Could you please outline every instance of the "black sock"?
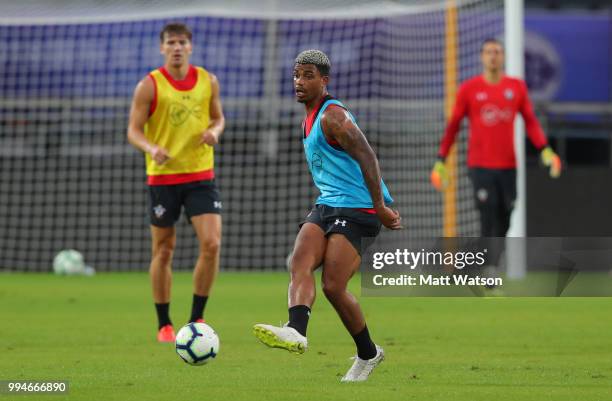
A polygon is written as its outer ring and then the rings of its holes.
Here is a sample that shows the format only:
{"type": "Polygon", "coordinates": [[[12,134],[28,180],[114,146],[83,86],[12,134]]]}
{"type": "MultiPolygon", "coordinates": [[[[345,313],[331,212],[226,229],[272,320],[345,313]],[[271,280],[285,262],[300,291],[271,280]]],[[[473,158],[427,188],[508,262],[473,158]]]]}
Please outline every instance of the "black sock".
{"type": "Polygon", "coordinates": [[[305,305],[297,305],[289,308],[289,321],[288,326],[293,328],[298,331],[301,335],[306,336],[307,326],[310,314],[310,308],[305,305]]]}
{"type": "Polygon", "coordinates": [[[169,324],[171,325],[172,323],[169,316],[169,303],[155,303],[156,313],[157,311],[158,323],[158,328],[162,328],[164,326],[169,324]]]}
{"type": "Polygon", "coordinates": [[[366,325],[362,331],[357,334],[352,336],[354,340],[357,347],[358,353],[358,357],[364,360],[372,359],[376,356],[377,352],[375,345],[372,341],[368,329],[366,325]]]}
{"type": "Polygon", "coordinates": [[[203,318],[204,309],[208,300],[208,296],[201,296],[194,294],[193,297],[191,316],[189,321],[194,322],[199,319],[203,318]]]}

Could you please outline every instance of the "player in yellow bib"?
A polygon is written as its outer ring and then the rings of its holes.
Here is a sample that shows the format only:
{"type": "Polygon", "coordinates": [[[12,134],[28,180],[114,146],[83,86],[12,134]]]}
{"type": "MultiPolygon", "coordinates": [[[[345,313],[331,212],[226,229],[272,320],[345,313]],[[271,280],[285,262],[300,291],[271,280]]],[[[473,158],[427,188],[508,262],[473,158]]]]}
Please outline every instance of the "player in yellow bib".
{"type": "Polygon", "coordinates": [[[225,124],[220,98],[219,84],[215,75],[200,67],[192,66],[189,61],[192,50],[192,33],[185,24],[173,23],[165,26],[160,34],[160,52],[164,57],[164,65],[141,80],[135,90],[131,108],[128,132],[128,139],[131,144],[145,153],[152,241],[152,255],[150,270],[154,301],[158,318],[158,342],[173,342],[175,336],[169,312],[171,281],[171,263],[176,241],[176,232],[174,226],[183,208],[195,231],[199,242],[199,255],[193,274],[194,293],[190,321],[203,321],[203,314],[210,291],[218,271],[221,236],[221,200],[214,178],[214,147],[218,142],[225,124]]]}

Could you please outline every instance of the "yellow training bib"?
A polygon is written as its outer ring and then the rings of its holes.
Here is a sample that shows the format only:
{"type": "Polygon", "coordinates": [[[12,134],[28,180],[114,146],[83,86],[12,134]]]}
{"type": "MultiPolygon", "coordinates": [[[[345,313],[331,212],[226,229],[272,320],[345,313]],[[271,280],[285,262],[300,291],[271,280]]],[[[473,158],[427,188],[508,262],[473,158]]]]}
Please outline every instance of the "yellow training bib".
{"type": "Polygon", "coordinates": [[[147,176],[152,176],[212,172],[214,165],[214,156],[213,147],[208,145],[199,143],[202,133],[209,127],[210,121],[209,111],[211,95],[211,84],[208,72],[204,68],[191,66],[185,80],[175,81],[163,67],[150,73],[155,85],[155,96],[151,109],[151,113],[145,127],[145,136],[152,143],[168,150],[170,158],[165,164],[159,165],[154,162],[149,154],[146,154],[147,176]]]}

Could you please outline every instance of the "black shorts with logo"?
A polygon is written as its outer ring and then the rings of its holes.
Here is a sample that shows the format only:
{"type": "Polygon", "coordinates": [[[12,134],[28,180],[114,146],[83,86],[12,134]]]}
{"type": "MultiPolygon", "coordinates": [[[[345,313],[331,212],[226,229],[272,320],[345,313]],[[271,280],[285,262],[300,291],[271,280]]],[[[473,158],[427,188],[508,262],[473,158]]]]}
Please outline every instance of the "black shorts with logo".
{"type": "Polygon", "coordinates": [[[149,213],[151,225],[159,227],[172,227],[179,219],[183,206],[188,219],[198,215],[211,213],[216,214],[220,214],[222,208],[222,204],[219,191],[214,180],[208,180],[172,185],[158,185],[148,186],[149,198],[149,213]]]}
{"type": "Polygon", "coordinates": [[[481,236],[486,237],[505,237],[510,224],[510,220],[517,194],[516,183],[516,169],[508,169],[470,168],[469,175],[473,185],[473,193],[476,206],[480,213],[481,229],[481,236]]]}
{"type": "Polygon", "coordinates": [[[354,208],[339,208],[318,204],[312,209],[300,226],[306,223],[312,223],[318,225],[324,232],[326,237],[334,233],[342,234],[347,238],[360,255],[369,246],[373,243],[374,239],[379,233],[382,225],[376,214],[370,214],[354,208]]]}

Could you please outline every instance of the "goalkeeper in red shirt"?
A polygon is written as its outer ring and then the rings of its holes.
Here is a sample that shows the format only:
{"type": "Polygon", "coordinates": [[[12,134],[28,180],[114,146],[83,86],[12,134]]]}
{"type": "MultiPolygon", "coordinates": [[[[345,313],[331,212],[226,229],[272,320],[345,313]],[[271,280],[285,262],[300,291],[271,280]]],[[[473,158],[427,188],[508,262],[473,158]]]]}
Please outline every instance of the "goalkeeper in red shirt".
{"type": "Polygon", "coordinates": [[[445,164],[445,160],[459,132],[461,121],[466,115],[469,119],[469,133],[467,162],[469,169],[469,175],[473,185],[475,201],[479,212],[482,237],[504,237],[509,227],[511,214],[516,196],[516,163],[514,145],[514,122],[517,111],[521,113],[525,121],[527,134],[530,140],[540,153],[541,160],[550,170],[551,177],[555,178],[559,176],[561,171],[561,161],[551,148],[534,114],[525,82],[519,79],[506,76],[503,71],[504,59],[504,50],[501,43],[494,39],[486,39],[481,46],[481,60],[483,67],[483,73],[464,82],[459,89],[451,118],[448,123],[438,151],[439,160],[435,163],[431,176],[432,184],[439,190],[445,189],[449,179],[445,164]]]}

